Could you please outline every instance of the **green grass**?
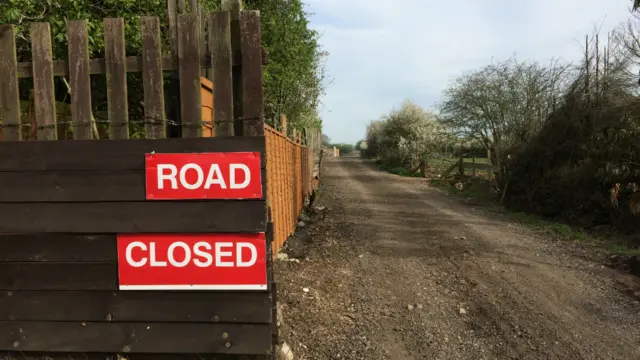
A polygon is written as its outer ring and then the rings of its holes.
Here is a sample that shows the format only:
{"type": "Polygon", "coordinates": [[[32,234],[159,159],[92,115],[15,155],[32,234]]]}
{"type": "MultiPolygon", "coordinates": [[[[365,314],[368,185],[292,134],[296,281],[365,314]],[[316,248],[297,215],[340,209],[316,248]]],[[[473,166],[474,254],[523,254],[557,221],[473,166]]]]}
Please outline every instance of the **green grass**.
{"type": "Polygon", "coordinates": [[[529,226],[535,228],[549,232],[558,237],[564,239],[583,242],[587,240],[588,238],[587,234],[582,230],[573,228],[566,224],[545,219],[535,215],[518,212],[511,212],[507,211],[506,213],[508,217],[518,222],[529,226]]]}
{"type": "Polygon", "coordinates": [[[608,249],[609,253],[627,256],[640,256],[640,249],[636,248],[632,248],[626,245],[622,245],[618,244],[619,245],[614,245],[612,246],[608,249]]]}
{"type": "Polygon", "coordinates": [[[579,229],[575,229],[568,225],[551,220],[545,219],[539,216],[518,212],[509,211],[499,204],[497,194],[491,191],[487,182],[478,181],[474,183],[470,182],[463,184],[463,191],[458,189],[441,180],[432,180],[431,185],[442,189],[454,195],[461,195],[478,200],[490,206],[493,206],[511,220],[536,229],[544,231],[562,239],[577,241],[586,241],[588,237],[586,233],[579,229]]]}

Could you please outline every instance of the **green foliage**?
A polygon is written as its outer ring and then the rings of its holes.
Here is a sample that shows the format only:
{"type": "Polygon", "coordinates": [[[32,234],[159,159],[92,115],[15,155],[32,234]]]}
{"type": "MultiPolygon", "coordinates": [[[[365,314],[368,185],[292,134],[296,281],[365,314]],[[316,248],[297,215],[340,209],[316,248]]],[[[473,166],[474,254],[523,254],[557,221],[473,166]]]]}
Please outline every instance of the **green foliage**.
{"type": "MultiPolygon", "coordinates": [[[[66,58],[67,50],[67,20],[84,19],[88,20],[89,49],[92,56],[101,56],[104,50],[104,32],[103,19],[111,17],[122,17],[125,21],[125,35],[128,55],[138,55],[141,47],[139,16],[158,16],[162,19],[161,24],[166,24],[165,17],[166,0],[105,0],[97,2],[78,0],[6,0],[0,3],[0,23],[10,23],[18,25],[17,36],[18,57],[20,61],[30,61],[30,48],[28,32],[28,23],[38,21],[49,22],[51,27],[54,58],[62,59],[66,58]]],[[[213,3],[215,0],[207,0],[213,3]]]]}
{"type": "Polygon", "coordinates": [[[446,132],[444,127],[433,113],[427,111],[411,101],[406,101],[398,108],[393,110],[381,119],[368,125],[366,141],[367,145],[363,156],[380,158],[385,164],[394,167],[400,167],[413,168],[426,159],[434,152],[439,152],[453,140],[452,136],[446,132]]]}
{"type": "Polygon", "coordinates": [[[325,134],[322,134],[322,145],[327,147],[331,146],[331,140],[329,136],[325,134]]]}
{"type": "Polygon", "coordinates": [[[323,95],[323,61],[328,54],[320,49],[318,42],[319,34],[309,27],[308,15],[304,9],[304,3],[300,0],[245,0],[245,8],[252,9],[259,9],[261,13],[262,35],[263,45],[267,50],[271,63],[264,67],[265,114],[269,122],[275,125],[279,118],[280,114],[287,114],[289,124],[299,130],[305,127],[321,127],[321,122],[317,114],[320,96],[323,95]]]}
{"type": "Polygon", "coordinates": [[[340,153],[340,155],[352,153],[354,150],[354,145],[350,144],[340,143],[339,144],[335,144],[331,145],[334,146],[339,149],[340,153]]]}
{"type": "Polygon", "coordinates": [[[359,151],[366,150],[367,148],[367,144],[366,140],[360,140],[356,143],[355,148],[355,149],[359,151]]]}

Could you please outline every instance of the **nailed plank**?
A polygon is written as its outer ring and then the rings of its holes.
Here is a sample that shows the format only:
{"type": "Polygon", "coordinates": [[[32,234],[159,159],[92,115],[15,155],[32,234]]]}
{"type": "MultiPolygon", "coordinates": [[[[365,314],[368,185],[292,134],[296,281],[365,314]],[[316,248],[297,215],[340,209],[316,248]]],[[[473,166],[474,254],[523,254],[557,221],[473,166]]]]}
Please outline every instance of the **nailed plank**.
{"type": "Polygon", "coordinates": [[[0,264],[0,290],[8,291],[25,290],[113,290],[118,287],[117,263],[63,263],[9,262],[0,264]]]}
{"type": "MultiPolygon", "coordinates": [[[[0,172],[0,184],[12,191],[0,191],[0,203],[7,202],[85,202],[108,201],[112,202],[121,201],[145,201],[145,170],[114,170],[80,171],[69,170],[55,171],[0,172]]],[[[264,187],[266,183],[266,169],[262,169],[261,178],[264,187]]]]}
{"type": "Polygon", "coordinates": [[[38,233],[49,232],[72,233],[148,233],[249,232],[263,232],[265,228],[265,202],[260,200],[239,201],[235,200],[224,201],[186,201],[120,202],[40,203],[36,206],[31,203],[0,203],[0,216],[3,220],[0,224],[0,232],[9,233],[38,233]]]}
{"type": "MultiPolygon", "coordinates": [[[[98,58],[89,60],[89,70],[92,75],[106,73],[106,66],[104,58],[98,58]]],[[[141,56],[126,56],[127,72],[141,72],[143,68],[141,56]]],[[[53,72],[54,76],[69,76],[68,60],[53,60],[53,72]]],[[[29,78],[33,76],[32,62],[18,62],[18,78],[29,78]]],[[[162,62],[163,70],[169,71],[178,69],[178,63],[177,58],[173,58],[170,54],[162,55],[162,62]]],[[[241,55],[239,51],[232,54],[232,63],[234,68],[241,67],[241,55]]],[[[201,53],[200,66],[205,67],[210,66],[210,54],[201,53]]],[[[262,63],[265,64],[264,58],[262,63]]]]}
{"type": "Polygon", "coordinates": [[[20,116],[21,112],[20,108],[18,78],[16,53],[15,32],[15,27],[12,25],[0,25],[0,119],[2,119],[2,125],[1,140],[21,140],[21,121],[20,116]]]}
{"type": "Polygon", "coordinates": [[[108,104],[108,112],[110,139],[129,139],[128,112],[127,83],[126,68],[126,61],[124,20],[121,18],[104,18],[104,25],[105,56],[108,104]]]}
{"type": "Polygon", "coordinates": [[[50,234],[42,233],[40,234],[0,234],[0,262],[113,262],[117,261],[116,234],[50,234]]]}
{"type": "Polygon", "coordinates": [[[20,351],[48,351],[142,353],[210,353],[249,354],[265,354],[271,349],[271,328],[269,324],[254,325],[250,324],[164,323],[101,323],[89,322],[85,323],[73,322],[28,322],[9,321],[0,323],[0,349],[20,351]]]}
{"type": "Polygon", "coordinates": [[[164,93],[162,69],[162,55],[159,20],[157,17],[141,17],[141,25],[143,53],[142,57],[143,69],[144,111],[146,120],[145,131],[146,137],[150,139],[166,138],[164,103],[164,93]]]}
{"type": "Polygon", "coordinates": [[[214,128],[218,136],[234,136],[233,99],[233,88],[231,48],[231,20],[229,12],[213,12],[209,18],[209,48],[212,52],[211,62],[214,99],[214,128]]]}
{"type": "Polygon", "coordinates": [[[259,136],[264,135],[264,112],[263,81],[261,47],[260,22],[260,15],[259,11],[242,11],[240,15],[241,43],[243,68],[242,72],[242,86],[243,100],[242,104],[243,122],[243,136],[259,136]]]}
{"type": "MultiPolygon", "coordinates": [[[[241,59],[241,40],[239,20],[240,12],[242,11],[243,5],[241,0],[222,0],[221,10],[230,12],[231,16],[230,34],[231,38],[232,56],[235,59],[241,59]]],[[[233,66],[233,102],[234,130],[236,135],[242,135],[243,127],[242,119],[243,115],[242,102],[243,97],[242,90],[242,74],[243,70],[242,66],[233,66]]]]}
{"type": "Polygon", "coordinates": [[[98,141],[17,142],[0,142],[0,171],[81,170],[89,171],[124,170],[138,170],[144,168],[144,154],[152,152],[161,153],[231,152],[261,152],[262,166],[266,164],[264,153],[265,147],[265,137],[217,137],[215,138],[171,139],[154,140],[148,139],[98,141]]]}
{"type": "Polygon", "coordinates": [[[171,57],[174,58],[177,54],[177,5],[176,0],[167,0],[167,17],[169,25],[169,30],[170,50],[172,54],[171,57]]]}
{"type": "Polygon", "coordinates": [[[57,140],[56,121],[56,113],[53,70],[53,61],[50,26],[49,23],[30,23],[30,37],[32,46],[34,93],[35,112],[36,122],[38,126],[37,131],[37,140],[57,140]]]}
{"type": "Polygon", "coordinates": [[[202,112],[200,74],[200,62],[199,29],[197,16],[193,14],[180,14],[178,17],[178,45],[179,73],[181,108],[180,117],[182,124],[182,137],[187,138],[202,137],[202,112]]]}
{"type": "MultiPolygon", "coordinates": [[[[200,47],[201,45],[200,53],[201,57],[206,56],[206,54],[209,54],[209,50],[208,43],[206,38],[207,30],[207,18],[205,14],[205,8],[201,5],[197,7],[200,36],[200,47]]],[[[209,69],[209,67],[201,68],[201,77],[209,77],[209,69]]],[[[194,2],[197,0],[193,0],[194,2]]]]}
{"type": "Polygon", "coordinates": [[[91,85],[89,69],[89,58],[88,43],[87,20],[70,20],[68,23],[68,44],[69,72],[71,92],[71,106],[72,120],[74,124],[73,139],[92,139],[92,134],[91,123],[92,119],[91,96],[91,85]]]}
{"type": "MultiPolygon", "coordinates": [[[[3,354],[7,359],[18,360],[32,360],[36,359],[59,360],[106,360],[117,359],[119,354],[111,353],[100,353],[94,352],[90,353],[76,352],[41,352],[23,351],[19,352],[15,351],[4,351],[3,354]]],[[[173,353],[169,354],[162,354],[143,353],[139,354],[127,354],[127,360],[238,360],[238,356],[229,354],[177,354],[173,353]]]]}
{"type": "Polygon", "coordinates": [[[271,294],[263,292],[162,292],[158,291],[148,292],[126,291],[16,291],[14,292],[0,292],[0,321],[16,320],[21,321],[93,321],[97,322],[108,321],[123,322],[132,321],[177,322],[249,323],[270,323],[271,294]]]}
{"type": "MultiPolygon", "coordinates": [[[[3,354],[7,359],[18,360],[32,360],[36,359],[59,360],[106,360],[117,359],[119,354],[111,353],[102,353],[94,352],[90,353],[78,352],[58,352],[8,351],[4,351],[3,354]]],[[[177,354],[173,353],[169,354],[164,354],[143,353],[139,354],[127,354],[127,360],[238,360],[238,356],[229,354],[177,354]]]]}

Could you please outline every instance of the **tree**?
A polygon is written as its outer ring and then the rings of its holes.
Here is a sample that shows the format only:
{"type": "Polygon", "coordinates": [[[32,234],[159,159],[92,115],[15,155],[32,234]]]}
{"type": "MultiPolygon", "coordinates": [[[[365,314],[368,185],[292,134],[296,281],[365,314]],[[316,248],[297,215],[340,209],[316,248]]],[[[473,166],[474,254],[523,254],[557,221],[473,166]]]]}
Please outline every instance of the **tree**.
{"type": "Polygon", "coordinates": [[[338,143],[340,144],[334,144],[332,145],[339,149],[341,155],[344,154],[348,154],[353,152],[354,150],[354,145],[352,144],[338,143]]]}
{"type": "Polygon", "coordinates": [[[331,140],[329,136],[323,133],[322,136],[322,145],[327,147],[331,146],[331,140]]]}
{"type": "Polygon", "coordinates": [[[502,176],[508,149],[516,144],[524,144],[541,129],[549,115],[557,108],[567,86],[569,66],[555,61],[546,66],[533,62],[519,62],[515,58],[502,62],[488,65],[478,70],[462,76],[455,80],[444,93],[444,100],[440,107],[440,113],[444,123],[458,135],[477,140],[482,143],[491,155],[491,159],[498,169],[499,185],[505,185],[506,177],[502,176]]]}
{"type": "Polygon", "coordinates": [[[262,42],[269,55],[270,63],[264,67],[265,113],[267,121],[274,125],[278,123],[280,114],[287,114],[290,125],[300,130],[305,127],[321,127],[321,122],[317,114],[320,98],[323,94],[325,77],[324,66],[328,53],[321,48],[318,43],[319,33],[309,26],[308,14],[304,10],[304,4],[302,0],[245,0],[245,7],[249,9],[259,9],[261,13],[262,42]]]}
{"type": "Polygon", "coordinates": [[[358,151],[366,150],[367,148],[367,144],[366,140],[359,140],[355,145],[355,149],[358,151]]]}
{"type": "Polygon", "coordinates": [[[434,153],[439,151],[452,140],[452,136],[448,133],[443,125],[434,114],[423,109],[413,102],[406,99],[399,108],[393,110],[381,119],[370,123],[367,129],[367,136],[366,140],[367,146],[364,156],[379,158],[383,163],[393,166],[401,166],[412,169],[419,166],[424,169],[428,164],[428,159],[434,153]]]}

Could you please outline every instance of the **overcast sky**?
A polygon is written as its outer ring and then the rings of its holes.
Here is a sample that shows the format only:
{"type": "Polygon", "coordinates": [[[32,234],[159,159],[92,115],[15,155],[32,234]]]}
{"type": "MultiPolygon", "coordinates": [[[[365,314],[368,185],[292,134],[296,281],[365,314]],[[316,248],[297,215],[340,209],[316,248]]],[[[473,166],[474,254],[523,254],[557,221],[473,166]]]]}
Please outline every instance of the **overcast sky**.
{"type": "Polygon", "coordinates": [[[546,60],[555,56],[571,61],[579,59],[585,34],[592,33],[596,25],[606,32],[629,18],[630,0],[420,0],[305,0],[310,13],[312,26],[322,33],[321,44],[329,53],[326,69],[333,82],[327,87],[321,114],[324,124],[324,131],[335,143],[342,142],[353,143],[364,137],[366,125],[408,98],[427,108],[433,107],[440,99],[442,91],[452,79],[465,72],[489,63],[491,59],[504,60],[515,54],[520,59],[546,60]]]}

